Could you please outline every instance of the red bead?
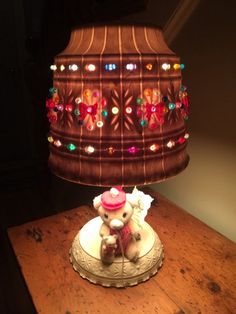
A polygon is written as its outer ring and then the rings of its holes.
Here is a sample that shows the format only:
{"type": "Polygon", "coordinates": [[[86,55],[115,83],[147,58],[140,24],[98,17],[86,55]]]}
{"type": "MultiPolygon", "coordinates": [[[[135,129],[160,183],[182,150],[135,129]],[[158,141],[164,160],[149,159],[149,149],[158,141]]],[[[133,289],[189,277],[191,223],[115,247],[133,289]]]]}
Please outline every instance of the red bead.
{"type": "Polygon", "coordinates": [[[186,140],[184,137],[180,137],[178,140],[179,145],[180,144],[183,144],[186,140]]]}
{"type": "Polygon", "coordinates": [[[70,104],[69,104],[65,106],[65,110],[68,112],[72,112],[73,108],[74,107],[70,104]]]}

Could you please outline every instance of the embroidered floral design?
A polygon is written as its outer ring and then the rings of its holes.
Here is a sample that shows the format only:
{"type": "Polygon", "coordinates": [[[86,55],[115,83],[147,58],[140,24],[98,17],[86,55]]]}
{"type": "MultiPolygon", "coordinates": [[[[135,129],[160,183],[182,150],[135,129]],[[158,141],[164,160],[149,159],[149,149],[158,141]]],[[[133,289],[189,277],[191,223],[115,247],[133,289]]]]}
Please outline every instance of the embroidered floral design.
{"type": "Polygon", "coordinates": [[[98,90],[94,90],[86,89],[83,93],[79,99],[81,99],[81,101],[77,101],[77,107],[79,111],[78,120],[79,123],[82,124],[90,131],[94,130],[97,127],[102,127],[103,125],[103,120],[105,116],[106,118],[106,109],[105,111],[106,103],[106,99],[102,98],[98,90]]]}
{"type": "Polygon", "coordinates": [[[143,93],[139,99],[141,103],[139,107],[138,106],[137,115],[139,116],[140,120],[140,124],[143,126],[148,126],[148,128],[152,129],[156,129],[156,128],[164,123],[164,117],[166,113],[168,110],[165,104],[161,99],[161,97],[160,93],[158,89],[145,89],[143,93]]]}

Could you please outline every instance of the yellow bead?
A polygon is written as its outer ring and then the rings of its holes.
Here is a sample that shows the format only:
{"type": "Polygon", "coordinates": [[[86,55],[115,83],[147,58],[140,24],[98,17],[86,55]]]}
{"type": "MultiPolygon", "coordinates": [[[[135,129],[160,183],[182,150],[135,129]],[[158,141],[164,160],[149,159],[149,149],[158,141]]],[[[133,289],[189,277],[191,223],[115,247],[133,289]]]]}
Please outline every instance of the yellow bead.
{"type": "Polygon", "coordinates": [[[146,67],[150,72],[152,70],[153,66],[151,63],[148,63],[146,66],[146,67]]]}
{"type": "Polygon", "coordinates": [[[86,97],[90,97],[91,95],[91,91],[88,89],[87,88],[84,92],[84,96],[86,97]]]}
{"type": "Polygon", "coordinates": [[[175,64],[174,63],[173,68],[176,70],[180,68],[180,64],[175,64]]]}
{"type": "Polygon", "coordinates": [[[144,91],[144,95],[147,96],[151,96],[152,94],[152,90],[150,89],[145,89],[144,91]]]}

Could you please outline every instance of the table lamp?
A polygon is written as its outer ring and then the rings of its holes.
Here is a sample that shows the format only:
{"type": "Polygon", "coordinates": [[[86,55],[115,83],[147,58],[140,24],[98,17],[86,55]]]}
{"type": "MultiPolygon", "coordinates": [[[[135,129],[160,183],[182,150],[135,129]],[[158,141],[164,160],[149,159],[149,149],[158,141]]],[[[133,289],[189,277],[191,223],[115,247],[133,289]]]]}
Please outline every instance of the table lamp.
{"type": "Polygon", "coordinates": [[[162,181],[179,173],[187,166],[189,159],[186,150],[188,135],[185,122],[190,114],[186,87],[182,85],[181,72],[184,67],[179,58],[169,49],[164,40],[162,32],[159,28],[151,26],[111,24],[107,25],[85,26],[72,30],[70,41],[66,49],[55,57],[55,63],[50,67],[54,75],[53,86],[49,91],[50,95],[46,103],[48,109],[47,116],[51,124],[48,140],[50,144],[49,166],[54,174],[66,180],[83,184],[110,188],[94,199],[94,206],[99,216],[91,220],[81,229],[74,239],[70,252],[70,258],[74,269],[91,282],[107,286],[123,287],[137,284],[150,278],[162,264],[164,254],[161,242],[157,234],[144,220],[152,201],[151,197],[135,188],[132,193],[124,192],[123,187],[149,184],[162,181]]]}

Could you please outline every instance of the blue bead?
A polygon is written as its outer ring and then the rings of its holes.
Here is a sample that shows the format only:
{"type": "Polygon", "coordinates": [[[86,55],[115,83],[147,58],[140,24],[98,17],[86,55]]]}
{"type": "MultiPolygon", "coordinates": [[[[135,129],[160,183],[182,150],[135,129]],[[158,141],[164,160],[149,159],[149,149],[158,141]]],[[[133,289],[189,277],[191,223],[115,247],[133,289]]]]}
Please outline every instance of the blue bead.
{"type": "Polygon", "coordinates": [[[184,64],[180,64],[180,68],[182,71],[185,67],[185,65],[184,64]]]}
{"type": "Polygon", "coordinates": [[[163,96],[162,100],[163,102],[167,102],[168,101],[168,97],[167,96],[163,96]]]}
{"type": "Polygon", "coordinates": [[[112,71],[116,69],[117,68],[116,64],[105,64],[105,70],[112,71]]]}

